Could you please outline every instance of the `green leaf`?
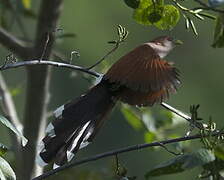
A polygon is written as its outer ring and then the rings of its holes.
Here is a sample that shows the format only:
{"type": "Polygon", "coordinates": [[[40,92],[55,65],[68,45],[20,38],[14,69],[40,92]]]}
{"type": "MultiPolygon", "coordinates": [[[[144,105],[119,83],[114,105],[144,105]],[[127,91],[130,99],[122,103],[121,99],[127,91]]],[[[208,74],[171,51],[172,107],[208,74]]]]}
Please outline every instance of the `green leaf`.
{"type": "Polygon", "coordinates": [[[170,30],[176,26],[180,18],[180,14],[178,9],[175,6],[171,5],[165,5],[163,10],[163,14],[161,19],[156,24],[155,22],[155,26],[159,29],[164,30],[168,29],[170,30]]]}
{"type": "Polygon", "coordinates": [[[217,157],[222,160],[224,160],[224,147],[220,145],[220,146],[215,147],[214,151],[215,149],[215,153],[216,157],[217,157]]]}
{"type": "Polygon", "coordinates": [[[136,19],[134,20],[140,24],[145,25],[152,25],[152,24],[149,20],[149,18],[148,18],[151,12],[150,10],[149,12],[149,8],[141,9],[143,8],[139,8],[135,10],[133,16],[134,19],[136,19]]]}
{"type": "Polygon", "coordinates": [[[8,150],[8,147],[4,145],[1,143],[0,144],[0,156],[4,155],[8,150]]]}
{"type": "Polygon", "coordinates": [[[147,17],[150,22],[151,23],[153,24],[159,21],[160,21],[163,16],[164,8],[163,6],[158,6],[160,5],[155,6],[155,7],[154,9],[154,5],[152,5],[148,8],[152,9],[149,11],[149,13],[148,17],[147,17]]]}
{"type": "Polygon", "coordinates": [[[215,160],[214,152],[213,154],[210,150],[204,149],[199,149],[198,151],[191,153],[178,156],[163,163],[162,163],[147,173],[145,176],[148,180],[151,176],[158,176],[168,174],[178,173],[195,167],[202,166],[211,162],[215,160]]]}
{"type": "Polygon", "coordinates": [[[7,161],[5,160],[1,157],[0,158],[0,179],[3,180],[16,180],[16,176],[13,170],[7,161]]]}
{"type": "Polygon", "coordinates": [[[171,5],[164,5],[164,3],[163,1],[159,1],[159,3],[153,3],[152,0],[150,1],[141,1],[139,7],[134,12],[133,17],[139,24],[150,26],[148,25],[153,25],[162,30],[171,29],[176,26],[180,18],[180,14],[178,9],[175,6],[171,5]]]}
{"type": "Polygon", "coordinates": [[[20,87],[18,87],[10,89],[10,93],[12,97],[14,97],[20,94],[21,94],[22,90],[20,87]]]}
{"type": "Polygon", "coordinates": [[[24,147],[26,145],[28,141],[17,128],[12,125],[6,118],[0,115],[0,122],[2,123],[15,133],[17,136],[21,138],[22,144],[24,147]]]}
{"type": "Polygon", "coordinates": [[[214,38],[213,42],[212,47],[217,48],[219,48],[224,47],[224,15],[222,14],[221,14],[217,17],[216,22],[215,30],[214,34],[214,38]]]}
{"type": "Polygon", "coordinates": [[[125,118],[132,127],[136,130],[141,130],[143,127],[142,123],[139,117],[127,106],[123,105],[121,109],[121,111],[125,118]]]}
{"type": "Polygon", "coordinates": [[[151,5],[153,4],[152,0],[140,0],[139,9],[143,9],[147,8],[151,5]]]}
{"type": "Polygon", "coordinates": [[[30,9],[31,5],[31,0],[22,0],[22,3],[25,9],[30,9]]]}
{"type": "Polygon", "coordinates": [[[152,132],[147,132],[144,134],[144,138],[145,142],[149,143],[154,141],[156,138],[156,134],[152,132]]]}
{"type": "Polygon", "coordinates": [[[130,7],[134,9],[138,8],[140,3],[140,0],[124,0],[125,4],[130,7]]]}

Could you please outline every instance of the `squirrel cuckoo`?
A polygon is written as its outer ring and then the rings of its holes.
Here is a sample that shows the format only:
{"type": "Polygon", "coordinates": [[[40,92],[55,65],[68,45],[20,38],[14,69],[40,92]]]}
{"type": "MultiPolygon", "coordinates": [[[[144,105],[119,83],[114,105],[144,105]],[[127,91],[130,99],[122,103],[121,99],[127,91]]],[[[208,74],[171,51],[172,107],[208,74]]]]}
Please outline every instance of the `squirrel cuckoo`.
{"type": "Polygon", "coordinates": [[[181,41],[176,41],[166,35],[155,39],[149,42],[142,44],[119,59],[107,72],[99,83],[84,94],[70,102],[60,107],[54,112],[55,120],[48,125],[46,129],[46,135],[41,142],[39,152],[37,156],[37,163],[43,166],[48,164],[49,162],[54,161],[54,168],[55,168],[64,164],[72,159],[78,150],[86,146],[92,141],[103,124],[107,116],[112,110],[118,100],[131,105],[140,106],[151,106],[155,103],[161,103],[164,99],[168,98],[170,92],[175,92],[180,82],[178,76],[178,70],[170,63],[162,59],[181,41]]]}

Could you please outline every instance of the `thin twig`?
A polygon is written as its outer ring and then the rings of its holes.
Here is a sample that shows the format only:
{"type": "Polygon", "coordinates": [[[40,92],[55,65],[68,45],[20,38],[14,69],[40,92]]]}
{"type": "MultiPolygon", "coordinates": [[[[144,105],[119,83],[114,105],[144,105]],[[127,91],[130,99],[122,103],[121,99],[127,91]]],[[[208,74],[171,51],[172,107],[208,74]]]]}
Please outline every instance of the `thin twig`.
{"type": "Polygon", "coordinates": [[[102,62],[107,57],[115,51],[117,50],[121,43],[125,42],[125,40],[128,36],[129,32],[125,29],[125,27],[120,26],[122,25],[117,25],[117,31],[118,39],[115,41],[111,41],[107,43],[111,43],[115,44],[114,48],[111,50],[104,56],[98,61],[94,64],[91,66],[87,68],[89,70],[93,68],[102,62]]]}
{"type": "Polygon", "coordinates": [[[160,143],[160,146],[166,150],[168,152],[176,156],[183,154],[178,152],[179,153],[177,153],[173,151],[172,151],[165,146],[164,144],[160,143]]]}
{"type": "Polygon", "coordinates": [[[16,68],[24,66],[28,66],[41,65],[49,65],[59,67],[67,68],[79,71],[86,73],[87,73],[96,77],[99,77],[100,75],[101,74],[91,70],[89,70],[83,67],[69,64],[65,63],[57,62],[53,61],[41,60],[42,61],[36,60],[24,60],[26,61],[16,62],[17,63],[4,64],[0,67],[0,71],[3,71],[9,69],[16,68]]]}
{"type": "Polygon", "coordinates": [[[14,102],[13,101],[12,97],[9,91],[5,81],[1,73],[0,74],[0,93],[2,100],[1,98],[2,103],[3,111],[8,120],[18,129],[22,132],[23,126],[20,122],[18,117],[14,102]]]}
{"type": "Polygon", "coordinates": [[[183,118],[188,121],[191,125],[193,125],[199,129],[201,130],[205,128],[203,124],[197,121],[192,121],[191,117],[182,112],[167,104],[163,102],[162,101],[161,106],[170,111],[183,118]]]}
{"type": "MultiPolygon", "coordinates": [[[[3,113],[6,118],[20,131],[22,132],[23,128],[23,126],[19,120],[15,105],[11,95],[9,91],[6,83],[1,73],[0,74],[0,92],[2,107],[3,113]]],[[[13,143],[14,149],[15,149],[18,154],[21,146],[20,139],[20,138],[16,136],[13,135],[13,141],[16,141],[13,143]]]]}
{"type": "MultiPolygon", "coordinates": [[[[23,126],[19,120],[15,105],[4,78],[0,71],[0,87],[1,105],[3,113],[3,114],[14,126],[15,127],[21,132],[23,131],[23,126]]],[[[21,145],[21,139],[17,136],[14,134],[10,132],[10,135],[12,143],[12,148],[14,152],[17,156],[16,163],[17,166],[21,166],[22,160],[22,155],[21,157],[22,152],[21,145]]]]}
{"type": "Polygon", "coordinates": [[[40,61],[44,58],[47,48],[48,44],[50,39],[49,34],[50,33],[46,32],[46,39],[44,45],[43,51],[39,60],[40,61]]]}
{"type": "Polygon", "coordinates": [[[92,69],[93,68],[99,64],[103,61],[106,59],[104,58],[106,58],[111,54],[118,49],[119,45],[119,43],[116,43],[115,47],[112,49],[104,56],[94,64],[89,67],[85,68],[88,70],[92,69]]]}
{"type": "MultiPolygon", "coordinates": [[[[82,159],[78,161],[73,161],[69,163],[55,169],[49,171],[39,176],[32,179],[33,180],[40,180],[44,179],[66,169],[73,167],[89,162],[98,160],[103,158],[112,156],[128,152],[142,149],[150,147],[161,146],[161,144],[165,145],[166,144],[176,143],[179,142],[192,140],[201,138],[204,136],[199,135],[195,135],[193,136],[183,137],[157,142],[141,144],[139,144],[118,149],[106,152],[89,157],[82,159]]],[[[221,134],[218,132],[215,133],[213,133],[212,136],[216,136],[221,134]]]]}
{"type": "Polygon", "coordinates": [[[119,174],[119,170],[120,164],[119,163],[118,154],[115,154],[115,158],[116,168],[116,172],[115,170],[116,174],[119,174]]]}
{"type": "MultiPolygon", "coordinates": [[[[0,71],[3,71],[9,69],[16,68],[24,66],[44,65],[49,65],[57,67],[69,68],[70,69],[79,71],[92,75],[96,77],[100,77],[101,74],[96,72],[92,70],[87,70],[86,68],[79,66],[69,64],[65,63],[57,62],[53,61],[41,60],[43,61],[35,60],[27,60],[25,61],[8,64],[4,64],[0,67],[0,71]]],[[[171,106],[163,102],[162,101],[161,106],[172,112],[185,119],[192,124],[191,117],[178,110],[171,106]]],[[[193,122],[193,123],[197,128],[202,129],[204,128],[202,124],[196,121],[193,122]]]]}

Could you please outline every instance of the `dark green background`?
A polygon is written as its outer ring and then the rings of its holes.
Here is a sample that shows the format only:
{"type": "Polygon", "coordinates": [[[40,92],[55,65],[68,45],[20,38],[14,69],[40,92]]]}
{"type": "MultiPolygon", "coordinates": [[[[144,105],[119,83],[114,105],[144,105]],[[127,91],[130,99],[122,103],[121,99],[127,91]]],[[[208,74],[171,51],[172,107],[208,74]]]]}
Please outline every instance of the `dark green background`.
{"type": "MultiPolygon", "coordinates": [[[[199,34],[198,38],[192,33],[185,30],[183,18],[172,31],[161,31],[151,26],[147,27],[137,24],[132,18],[132,10],[124,4],[122,0],[115,0],[111,1],[107,0],[81,0],[71,1],[66,0],[64,4],[61,20],[58,27],[63,29],[64,33],[75,33],[77,37],[58,41],[56,49],[64,54],[68,60],[70,57],[70,52],[75,50],[79,52],[81,57],[73,61],[74,64],[85,66],[91,65],[99,59],[108,51],[113,47],[106,42],[116,39],[116,25],[120,24],[128,29],[130,33],[127,40],[116,52],[106,59],[107,63],[104,63],[95,69],[101,72],[106,72],[106,64],[111,64],[124,54],[136,46],[160,35],[169,35],[182,40],[184,44],[173,51],[166,59],[174,62],[181,72],[182,85],[177,94],[171,96],[168,103],[177,108],[187,112],[191,104],[201,104],[200,115],[207,121],[210,115],[220,128],[222,127],[224,99],[223,97],[224,57],[223,49],[213,49],[211,46],[213,37],[214,21],[208,19],[205,21],[196,20],[196,24],[199,34]]],[[[93,143],[85,149],[78,153],[77,158],[85,157],[109,150],[134,144],[144,143],[143,134],[135,131],[129,126],[124,118],[116,108],[113,113],[93,143]]],[[[92,85],[79,73],[71,75],[71,70],[52,68],[51,97],[49,111],[53,110],[68,100],[80,95],[84,92],[92,85]]],[[[138,179],[142,179],[145,172],[153,167],[160,162],[164,161],[173,156],[164,150],[155,151],[148,149],[132,152],[120,155],[120,162],[128,168],[128,174],[138,176],[138,179]]],[[[12,90],[19,89],[20,93],[14,97],[21,120],[23,116],[25,89],[26,85],[24,68],[13,69],[3,73],[9,85],[12,90]]],[[[110,170],[114,157],[110,157],[81,166],[64,172],[64,176],[60,173],[59,178],[66,177],[70,175],[70,179],[77,179],[72,172],[78,173],[80,170],[85,171],[92,171],[93,174],[99,172],[105,174],[101,179],[108,179],[110,170]]],[[[186,180],[193,179],[197,174],[199,169],[195,169],[188,172],[174,175],[151,178],[156,180],[179,179],[186,180]]],[[[33,20],[26,20],[25,23],[31,39],[32,39],[35,28],[33,20]]],[[[5,144],[9,144],[8,139],[8,133],[6,128],[1,126],[1,139],[5,144]]],[[[9,53],[4,51],[2,46],[0,51],[3,64],[4,58],[9,53]]],[[[181,126],[183,136],[188,128],[187,124],[181,126]]],[[[33,2],[33,9],[37,12],[38,2],[33,2]]],[[[13,162],[13,157],[9,155],[9,159],[13,162]]],[[[13,32],[17,33],[17,29],[13,29],[13,32]]]]}

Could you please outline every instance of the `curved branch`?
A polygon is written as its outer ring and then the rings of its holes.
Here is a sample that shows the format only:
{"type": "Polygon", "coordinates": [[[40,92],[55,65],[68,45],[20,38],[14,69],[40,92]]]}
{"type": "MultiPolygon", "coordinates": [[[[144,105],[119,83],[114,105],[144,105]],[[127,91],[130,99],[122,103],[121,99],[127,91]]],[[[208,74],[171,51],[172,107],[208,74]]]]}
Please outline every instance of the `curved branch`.
{"type": "Polygon", "coordinates": [[[28,66],[41,65],[49,65],[53,66],[66,68],[75,70],[79,71],[92,75],[96,77],[99,77],[100,75],[101,74],[91,70],[89,70],[83,67],[70,64],[58,62],[53,61],[41,60],[25,60],[25,61],[8,64],[5,64],[0,67],[0,71],[3,71],[9,69],[16,68],[24,66],[28,66]]]}
{"type": "MultiPolygon", "coordinates": [[[[88,162],[94,161],[107,157],[117,155],[119,154],[137,150],[143,149],[145,148],[159,146],[160,148],[162,143],[162,145],[169,144],[179,142],[192,140],[201,138],[203,136],[199,135],[196,135],[192,136],[188,136],[167,140],[156,142],[151,143],[139,144],[122,148],[106,152],[89,157],[83,159],[78,161],[72,161],[72,162],[57,168],[49,171],[39,176],[32,179],[33,180],[40,180],[45,179],[50,176],[55,174],[66,169],[74,167],[88,162]]],[[[216,132],[211,135],[214,136],[220,135],[220,132],[216,132]]]]}

